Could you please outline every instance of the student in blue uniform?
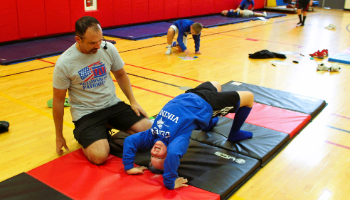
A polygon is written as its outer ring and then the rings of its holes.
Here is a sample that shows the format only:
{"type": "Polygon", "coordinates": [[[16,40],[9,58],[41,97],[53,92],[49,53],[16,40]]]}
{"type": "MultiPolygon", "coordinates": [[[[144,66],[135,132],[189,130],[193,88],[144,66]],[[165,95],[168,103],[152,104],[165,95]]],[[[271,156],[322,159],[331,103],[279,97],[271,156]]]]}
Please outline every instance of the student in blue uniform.
{"type": "Polygon", "coordinates": [[[140,166],[134,168],[135,155],[138,149],[151,149],[151,157],[150,168],[152,172],[159,173],[163,173],[163,181],[166,188],[171,189],[187,186],[187,179],[178,176],[177,171],[181,159],[186,152],[188,147],[192,131],[196,129],[208,131],[218,122],[218,116],[230,113],[236,113],[228,138],[229,141],[237,141],[252,138],[252,132],[240,130],[251,110],[254,102],[254,96],[251,92],[245,91],[231,91],[221,92],[221,85],[217,82],[205,82],[193,89],[187,90],[186,93],[177,96],[166,104],[159,113],[154,122],[151,129],[127,137],[124,142],[123,153],[123,159],[124,168],[127,174],[142,174],[147,167],[140,166]]]}
{"type": "Polygon", "coordinates": [[[177,34],[178,35],[177,39],[177,43],[179,46],[179,50],[185,52],[187,57],[188,55],[189,57],[189,51],[187,48],[187,35],[192,34],[195,44],[195,54],[202,54],[199,50],[200,44],[200,39],[201,31],[203,27],[202,24],[186,19],[182,19],[182,20],[175,21],[173,25],[172,24],[168,30],[167,37],[167,51],[164,53],[167,55],[171,54],[172,43],[175,35],[177,34]]]}
{"type": "Polygon", "coordinates": [[[223,10],[221,13],[221,15],[229,17],[244,17],[242,18],[249,17],[266,17],[267,15],[267,13],[266,12],[260,13],[254,12],[250,10],[243,10],[237,9],[235,10],[232,9],[228,10],[223,10]]]}
{"type": "Polygon", "coordinates": [[[254,11],[252,10],[254,10],[254,6],[255,6],[254,0],[242,0],[242,1],[237,8],[237,9],[241,9],[244,10],[248,9],[251,4],[252,6],[250,10],[254,11]]]}

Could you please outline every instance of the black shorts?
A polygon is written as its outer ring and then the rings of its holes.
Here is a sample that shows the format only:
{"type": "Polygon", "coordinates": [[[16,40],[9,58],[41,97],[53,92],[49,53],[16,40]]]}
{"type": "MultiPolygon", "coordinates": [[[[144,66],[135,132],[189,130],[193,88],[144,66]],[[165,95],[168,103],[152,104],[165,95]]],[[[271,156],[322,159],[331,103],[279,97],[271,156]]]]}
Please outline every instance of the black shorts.
{"type": "Polygon", "coordinates": [[[108,124],[114,128],[119,130],[126,131],[133,125],[145,117],[143,115],[137,116],[135,112],[131,109],[130,105],[126,104],[122,102],[117,103],[117,104],[107,108],[93,112],[82,117],[78,120],[74,121],[75,127],[74,131],[73,131],[75,139],[84,147],[82,148],[87,148],[91,144],[96,141],[102,139],[108,139],[109,135],[108,130],[105,125],[108,124]]]}
{"type": "Polygon", "coordinates": [[[240,96],[239,95],[236,91],[232,91],[218,92],[215,86],[210,82],[205,82],[196,87],[197,88],[187,90],[186,93],[192,93],[196,94],[202,98],[206,101],[212,106],[213,110],[213,117],[220,116],[220,115],[224,116],[228,114],[228,113],[232,113],[236,112],[236,111],[239,106],[238,104],[240,100],[240,96]]]}
{"type": "Polygon", "coordinates": [[[304,11],[308,11],[309,7],[309,5],[310,1],[298,1],[297,4],[297,9],[302,9],[304,11]]]}

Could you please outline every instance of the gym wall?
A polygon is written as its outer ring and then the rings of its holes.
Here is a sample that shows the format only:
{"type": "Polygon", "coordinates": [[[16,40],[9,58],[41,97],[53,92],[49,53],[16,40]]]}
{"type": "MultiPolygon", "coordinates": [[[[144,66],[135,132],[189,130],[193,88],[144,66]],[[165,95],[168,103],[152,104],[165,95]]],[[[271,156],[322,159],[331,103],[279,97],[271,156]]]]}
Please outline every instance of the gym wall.
{"type": "MultiPolygon", "coordinates": [[[[83,16],[92,16],[98,19],[102,27],[112,27],[172,19],[189,17],[219,13],[223,10],[228,9],[236,8],[242,0],[222,0],[218,1],[212,0],[174,0],[170,1],[164,0],[62,0],[58,1],[48,0],[33,0],[29,1],[17,0],[1,0],[2,13],[0,12],[0,43],[4,42],[27,39],[74,32],[75,21],[83,16]],[[97,10],[85,10],[86,1],[96,2],[97,10]]],[[[255,9],[264,8],[264,0],[255,0],[255,9]]]]}

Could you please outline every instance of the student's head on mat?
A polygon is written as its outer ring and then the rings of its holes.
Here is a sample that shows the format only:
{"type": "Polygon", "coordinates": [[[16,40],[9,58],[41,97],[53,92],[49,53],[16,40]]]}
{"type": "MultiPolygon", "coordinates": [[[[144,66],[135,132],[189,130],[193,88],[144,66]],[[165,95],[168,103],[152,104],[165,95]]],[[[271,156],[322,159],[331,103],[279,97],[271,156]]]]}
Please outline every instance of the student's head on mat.
{"type": "Polygon", "coordinates": [[[227,15],[229,11],[227,10],[223,10],[221,13],[222,16],[226,16],[227,15]]]}
{"type": "Polygon", "coordinates": [[[159,140],[160,141],[155,142],[151,150],[151,160],[149,165],[149,169],[154,173],[158,173],[162,174],[164,169],[164,161],[167,155],[167,147],[163,142],[159,140]]]}
{"type": "Polygon", "coordinates": [[[199,35],[201,32],[203,28],[203,25],[201,23],[195,22],[195,23],[191,25],[191,29],[190,30],[192,35],[199,35]]]}
{"type": "Polygon", "coordinates": [[[75,37],[76,41],[78,44],[78,50],[83,53],[86,54],[93,54],[97,53],[98,49],[100,49],[100,46],[103,40],[102,30],[99,22],[96,18],[88,16],[85,16],[76,21],[75,26],[75,32],[76,36],[75,37]]]}

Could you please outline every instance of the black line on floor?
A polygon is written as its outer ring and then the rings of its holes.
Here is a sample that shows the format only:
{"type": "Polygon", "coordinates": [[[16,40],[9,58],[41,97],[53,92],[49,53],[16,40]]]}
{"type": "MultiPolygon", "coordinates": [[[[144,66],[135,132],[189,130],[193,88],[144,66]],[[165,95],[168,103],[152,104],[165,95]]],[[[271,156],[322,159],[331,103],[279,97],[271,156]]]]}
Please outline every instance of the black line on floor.
{"type": "Polygon", "coordinates": [[[43,69],[47,68],[54,67],[54,65],[50,66],[48,66],[40,68],[29,70],[16,73],[6,75],[2,76],[0,76],[0,78],[6,77],[14,75],[16,75],[20,74],[34,71],[43,69]]]}
{"type": "Polygon", "coordinates": [[[170,85],[176,87],[181,87],[173,84],[160,81],[153,79],[152,79],[145,77],[133,74],[129,73],[126,74],[134,76],[141,78],[149,80],[156,82],[162,83],[168,85],[170,85]]]}
{"type": "Polygon", "coordinates": [[[337,130],[345,132],[350,133],[350,131],[338,128],[331,126],[327,125],[327,127],[337,130]]]}
{"type": "Polygon", "coordinates": [[[166,43],[161,43],[159,44],[158,44],[147,46],[142,47],[134,49],[124,50],[126,51],[121,51],[118,53],[123,53],[131,51],[138,50],[142,49],[156,46],[168,44],[166,43]]]}

